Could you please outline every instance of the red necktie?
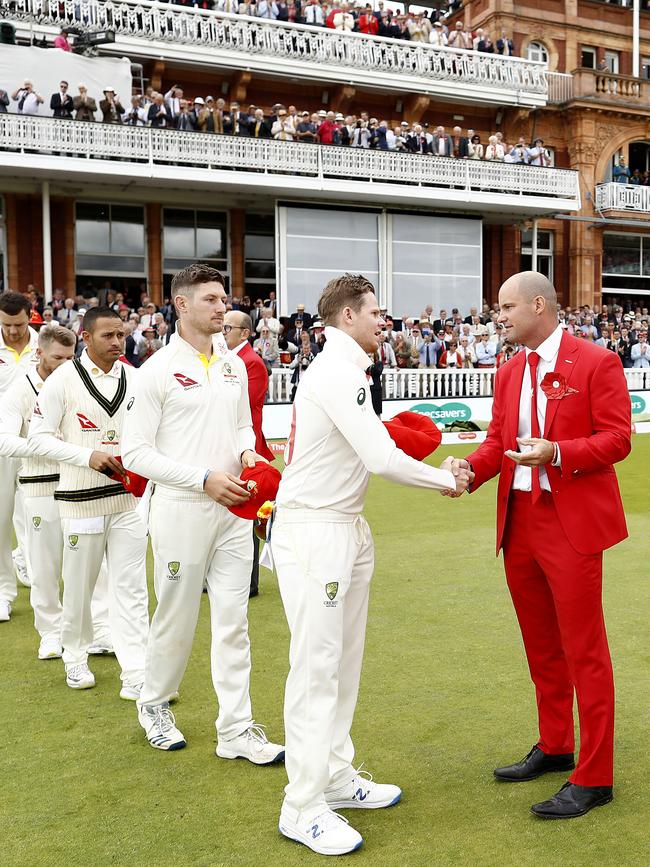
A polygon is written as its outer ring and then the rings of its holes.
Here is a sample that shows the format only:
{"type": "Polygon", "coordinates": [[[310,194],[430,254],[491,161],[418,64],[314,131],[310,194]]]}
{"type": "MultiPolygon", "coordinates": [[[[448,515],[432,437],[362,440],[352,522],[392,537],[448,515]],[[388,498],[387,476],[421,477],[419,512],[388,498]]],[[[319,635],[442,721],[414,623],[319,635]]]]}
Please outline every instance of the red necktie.
{"type": "MultiPolygon", "coordinates": [[[[539,355],[535,352],[530,352],[528,356],[528,363],[530,367],[531,389],[531,436],[534,438],[541,438],[537,409],[537,369],[539,361],[539,355]]],[[[532,477],[532,503],[536,503],[541,493],[540,479],[539,474],[539,467],[531,467],[532,477]]]]}

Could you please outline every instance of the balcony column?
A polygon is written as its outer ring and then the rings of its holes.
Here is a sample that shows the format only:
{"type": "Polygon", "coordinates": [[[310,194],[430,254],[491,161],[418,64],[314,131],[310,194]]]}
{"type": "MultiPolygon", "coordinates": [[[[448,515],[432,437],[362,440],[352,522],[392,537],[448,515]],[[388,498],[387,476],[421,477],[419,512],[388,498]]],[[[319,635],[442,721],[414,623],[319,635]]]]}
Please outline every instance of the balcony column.
{"type": "Polygon", "coordinates": [[[230,245],[229,255],[230,265],[230,294],[242,296],[245,294],[245,211],[241,209],[230,209],[229,214],[229,223],[230,245]]]}
{"type": "Polygon", "coordinates": [[[157,203],[147,203],[146,208],[146,240],[148,259],[148,271],[147,290],[154,303],[159,306],[163,303],[163,287],[162,268],[163,260],[162,237],[162,206],[157,203]]]}
{"type": "Polygon", "coordinates": [[[538,270],[538,231],[538,218],[533,219],[532,234],[531,266],[531,271],[537,272],[538,270]]]}
{"type": "Polygon", "coordinates": [[[638,78],[640,75],[640,0],[633,0],[633,43],[632,50],[633,68],[632,73],[634,77],[638,78]]]}
{"type": "Polygon", "coordinates": [[[50,185],[49,181],[42,181],[42,235],[43,245],[42,249],[43,265],[43,288],[44,300],[46,304],[50,304],[53,296],[52,275],[51,236],[50,193],[50,185]]]}

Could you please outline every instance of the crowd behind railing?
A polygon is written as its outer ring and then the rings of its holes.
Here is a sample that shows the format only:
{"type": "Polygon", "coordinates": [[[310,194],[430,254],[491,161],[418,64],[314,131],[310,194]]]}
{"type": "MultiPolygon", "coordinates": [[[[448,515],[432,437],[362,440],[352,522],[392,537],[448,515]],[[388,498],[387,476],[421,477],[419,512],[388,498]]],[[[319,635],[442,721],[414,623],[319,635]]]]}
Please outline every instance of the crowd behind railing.
{"type": "Polygon", "coordinates": [[[210,95],[186,98],[183,89],[174,83],[164,94],[148,87],[145,93],[122,99],[109,84],[100,98],[90,93],[84,84],[79,84],[77,95],[71,95],[69,81],[60,81],[58,90],[46,98],[30,80],[24,80],[18,87],[6,87],[0,81],[0,114],[10,112],[25,116],[43,116],[41,106],[48,105],[53,117],[60,119],[128,126],[234,136],[248,138],[343,146],[357,148],[546,167],[553,165],[553,156],[540,137],[529,144],[523,136],[509,145],[499,130],[491,134],[485,146],[476,130],[455,126],[449,133],[442,124],[432,128],[427,124],[381,119],[362,111],[357,115],[319,109],[315,111],[277,103],[268,112],[254,104],[244,107],[234,100],[228,104],[223,98],[210,95]]]}
{"type": "MultiPolygon", "coordinates": [[[[369,373],[380,389],[384,372],[427,370],[489,371],[502,366],[521,349],[509,341],[500,322],[498,305],[484,304],[481,310],[473,306],[466,315],[454,306],[450,313],[444,308],[436,314],[430,304],[416,317],[405,314],[397,317],[382,309],[384,324],[377,353],[369,359],[369,373]]],[[[83,294],[67,298],[63,289],[56,289],[51,303],[47,305],[34,285],[26,289],[33,309],[32,324],[37,327],[55,320],[77,334],[77,356],[83,349],[83,318],[88,309],[104,303],[116,310],[125,323],[126,337],[125,356],[135,367],[140,366],[168,341],[175,327],[175,312],[169,297],[160,305],[155,304],[144,287],[136,300],[115,289],[108,280],[101,289],[90,284],[83,294]]],[[[279,316],[275,292],[270,292],[268,298],[252,300],[248,295],[228,295],[226,309],[243,311],[251,317],[252,331],[249,340],[271,374],[282,367],[291,371],[292,396],[302,376],[326,342],[324,323],[301,304],[290,316],[279,316]]],[[[584,306],[573,308],[558,308],[558,323],[569,333],[580,339],[593,342],[617,354],[626,369],[650,369],[650,349],[648,345],[648,326],[650,315],[647,307],[584,306]]],[[[468,378],[467,395],[480,394],[480,381],[468,378]]],[[[443,384],[441,393],[447,393],[447,386],[443,384]]]]}

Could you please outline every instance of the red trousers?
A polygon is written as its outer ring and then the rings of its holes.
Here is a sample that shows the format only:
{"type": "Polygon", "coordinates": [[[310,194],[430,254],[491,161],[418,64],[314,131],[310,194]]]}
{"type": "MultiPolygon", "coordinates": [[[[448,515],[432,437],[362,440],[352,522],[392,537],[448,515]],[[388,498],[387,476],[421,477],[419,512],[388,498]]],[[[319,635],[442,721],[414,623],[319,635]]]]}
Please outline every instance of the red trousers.
{"type": "Polygon", "coordinates": [[[613,782],[614,692],[613,675],[602,608],[602,553],[582,556],[572,548],[559,522],[551,493],[543,492],[534,506],[531,493],[512,491],[510,497],[504,543],[505,573],[522,634],[531,677],[536,689],[540,737],[537,746],[547,754],[566,754],[574,751],[573,699],[576,694],[580,728],[580,750],[578,764],[569,781],[582,786],[610,786],[613,782]]]}

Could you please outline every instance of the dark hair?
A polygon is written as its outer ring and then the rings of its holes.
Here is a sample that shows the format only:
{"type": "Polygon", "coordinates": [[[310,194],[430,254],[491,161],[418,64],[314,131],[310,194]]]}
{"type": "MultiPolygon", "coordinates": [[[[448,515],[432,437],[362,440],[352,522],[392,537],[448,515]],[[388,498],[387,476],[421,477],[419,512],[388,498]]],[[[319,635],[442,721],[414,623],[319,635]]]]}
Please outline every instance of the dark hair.
{"type": "Polygon", "coordinates": [[[88,309],[83,318],[83,330],[89,332],[93,331],[97,321],[104,318],[116,318],[121,325],[122,321],[118,313],[108,306],[99,306],[88,309]]]}
{"type": "Polygon", "coordinates": [[[0,296],[0,311],[12,316],[18,315],[22,310],[29,316],[31,312],[31,304],[27,296],[19,292],[5,291],[0,296]]]}
{"type": "Polygon", "coordinates": [[[225,289],[225,281],[221,273],[216,269],[208,265],[200,263],[194,263],[181,270],[174,275],[171,284],[171,291],[172,301],[176,294],[186,294],[185,290],[191,291],[198,286],[208,283],[215,282],[221,284],[225,289]]]}
{"type": "Polygon", "coordinates": [[[471,143],[475,143],[476,142],[480,143],[480,135],[478,134],[474,134],[471,139],[471,143]]]}
{"type": "Polygon", "coordinates": [[[361,309],[365,295],[376,292],[373,284],[362,275],[355,275],[347,273],[339,277],[330,280],[323,291],[318,303],[318,312],[320,317],[326,325],[331,325],[346,306],[357,312],[361,309]]]}

